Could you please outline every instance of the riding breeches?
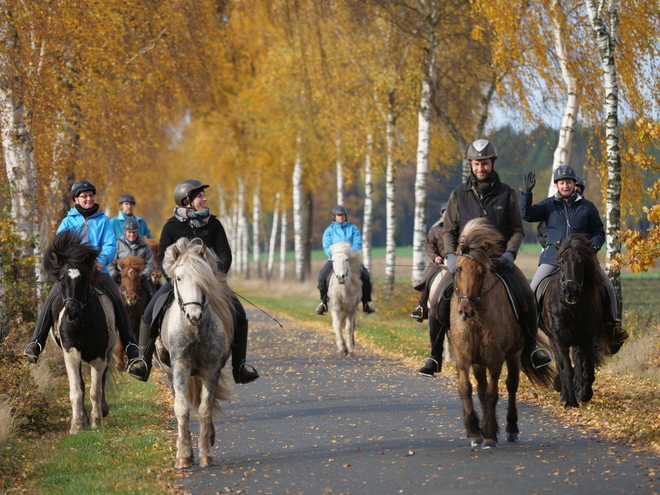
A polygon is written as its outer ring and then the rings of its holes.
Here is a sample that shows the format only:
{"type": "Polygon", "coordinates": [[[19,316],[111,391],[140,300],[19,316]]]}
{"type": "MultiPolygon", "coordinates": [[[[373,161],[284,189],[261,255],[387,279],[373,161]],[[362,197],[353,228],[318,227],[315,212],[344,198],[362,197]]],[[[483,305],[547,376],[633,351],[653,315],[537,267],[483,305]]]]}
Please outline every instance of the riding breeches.
{"type": "MultiPolygon", "coordinates": [[[[319,289],[321,300],[326,304],[328,300],[328,281],[333,264],[332,265],[332,260],[328,260],[319,272],[317,289],[319,289]]],[[[372,301],[372,287],[370,275],[368,271],[364,265],[360,265],[361,271],[360,275],[362,283],[362,303],[365,304],[372,301]]]]}

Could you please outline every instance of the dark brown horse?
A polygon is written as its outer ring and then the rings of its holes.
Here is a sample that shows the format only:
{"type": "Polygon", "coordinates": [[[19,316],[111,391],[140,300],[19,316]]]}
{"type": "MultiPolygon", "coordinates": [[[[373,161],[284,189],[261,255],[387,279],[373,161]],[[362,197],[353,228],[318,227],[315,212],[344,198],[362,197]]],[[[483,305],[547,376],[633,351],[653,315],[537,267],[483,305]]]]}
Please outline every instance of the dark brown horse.
{"type": "Polygon", "coordinates": [[[558,373],[555,379],[555,389],[561,392],[561,398],[567,409],[579,406],[578,401],[587,402],[593,397],[592,385],[595,379],[595,371],[611,353],[609,349],[609,341],[603,316],[604,310],[600,291],[604,289],[606,283],[595,253],[591,250],[591,242],[585,234],[571,234],[562,244],[554,243],[558,249],[557,259],[560,267],[551,277],[543,298],[540,327],[552,342],[558,373]]]}
{"type": "MultiPolygon", "coordinates": [[[[121,261],[117,260],[117,265],[121,272],[121,280],[119,288],[124,306],[126,307],[135,336],[139,341],[140,320],[143,314],[147,304],[147,297],[143,288],[140,276],[141,272],[145,269],[146,264],[144,259],[136,256],[127,256],[121,261]]],[[[126,369],[126,356],[119,340],[116,347],[117,359],[117,369],[126,369]]]]}
{"type": "Polygon", "coordinates": [[[499,429],[496,414],[498,398],[498,381],[505,361],[508,369],[506,384],[508,393],[507,432],[506,441],[513,442],[518,441],[518,434],[516,397],[521,368],[536,385],[549,385],[551,378],[551,373],[547,366],[536,370],[530,360],[532,350],[526,347],[523,330],[516,317],[502,278],[494,269],[493,261],[502,254],[503,238],[490,222],[481,218],[470,221],[465,227],[460,237],[457,252],[456,271],[454,275],[454,293],[451,300],[450,330],[447,334],[455,360],[458,376],[458,386],[464,409],[464,421],[470,446],[497,447],[499,429]],[[470,377],[471,368],[477,383],[477,390],[483,416],[481,424],[474,407],[470,377]]]}

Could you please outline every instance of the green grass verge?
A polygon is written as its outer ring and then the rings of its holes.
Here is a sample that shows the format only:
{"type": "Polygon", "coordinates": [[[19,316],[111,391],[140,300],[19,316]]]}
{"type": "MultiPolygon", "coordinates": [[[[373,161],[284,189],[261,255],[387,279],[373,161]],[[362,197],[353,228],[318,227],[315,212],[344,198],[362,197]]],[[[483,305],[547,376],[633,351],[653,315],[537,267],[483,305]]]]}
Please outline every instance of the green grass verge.
{"type": "MultiPolygon", "coordinates": [[[[109,393],[110,414],[105,418],[103,430],[93,430],[88,427],[78,435],[68,435],[71,413],[67,387],[59,387],[60,410],[63,414],[59,430],[46,436],[39,441],[20,439],[12,444],[13,456],[31,459],[22,466],[22,490],[27,493],[52,494],[105,494],[109,493],[136,494],[173,493],[173,484],[178,476],[173,468],[174,458],[174,440],[171,436],[168,415],[160,405],[161,401],[157,386],[153,381],[141,383],[123,373],[116,378],[116,385],[109,393]]],[[[88,400],[88,412],[91,407],[88,400]]]]}

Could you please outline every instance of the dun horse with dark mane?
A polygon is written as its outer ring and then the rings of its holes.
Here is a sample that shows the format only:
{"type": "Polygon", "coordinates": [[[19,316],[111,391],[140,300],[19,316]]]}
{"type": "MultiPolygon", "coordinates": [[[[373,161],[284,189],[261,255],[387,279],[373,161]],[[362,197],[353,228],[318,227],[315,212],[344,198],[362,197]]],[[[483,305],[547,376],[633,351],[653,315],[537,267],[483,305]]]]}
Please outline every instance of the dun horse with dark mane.
{"type": "Polygon", "coordinates": [[[516,398],[521,368],[535,384],[548,385],[551,377],[548,367],[535,369],[530,358],[533,349],[527,349],[522,328],[517,319],[502,277],[494,270],[493,263],[502,253],[502,237],[489,221],[480,218],[470,221],[462,231],[457,249],[456,271],[454,275],[454,293],[451,300],[450,330],[447,334],[455,360],[458,374],[458,386],[464,409],[464,421],[470,446],[477,446],[483,443],[484,448],[496,447],[498,443],[498,424],[496,414],[496,407],[498,400],[498,381],[505,361],[508,369],[506,384],[508,392],[507,441],[516,442],[519,434],[516,398]],[[470,369],[474,372],[483,418],[481,422],[474,408],[470,378],[470,369]]]}

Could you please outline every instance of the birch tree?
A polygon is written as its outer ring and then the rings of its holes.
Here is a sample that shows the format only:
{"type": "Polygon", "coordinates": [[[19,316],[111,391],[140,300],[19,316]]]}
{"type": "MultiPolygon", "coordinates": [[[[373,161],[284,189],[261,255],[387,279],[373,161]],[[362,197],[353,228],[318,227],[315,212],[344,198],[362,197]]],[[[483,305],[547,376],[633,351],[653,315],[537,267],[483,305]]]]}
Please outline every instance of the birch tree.
{"type": "Polygon", "coordinates": [[[268,258],[267,257],[266,275],[267,279],[271,279],[274,265],[274,257],[276,245],[281,199],[281,194],[277,191],[275,201],[275,205],[273,211],[273,215],[271,231],[269,239],[268,258]]]}
{"type": "Polygon", "coordinates": [[[253,192],[253,215],[252,222],[253,226],[252,230],[253,250],[253,273],[257,278],[261,278],[261,259],[260,240],[261,236],[260,232],[262,208],[261,205],[261,193],[260,182],[257,183],[253,192]]]}
{"type": "Polygon", "coordinates": [[[364,172],[364,203],[363,230],[362,234],[363,240],[363,261],[364,265],[371,275],[373,269],[372,264],[372,255],[371,251],[372,247],[373,189],[372,172],[371,161],[373,144],[372,141],[372,133],[367,133],[364,172]]]}
{"type": "Polygon", "coordinates": [[[280,241],[280,267],[279,274],[280,282],[284,283],[286,279],[286,270],[287,236],[287,208],[282,208],[281,220],[280,241]]]}
{"type": "Polygon", "coordinates": [[[295,269],[296,279],[298,283],[304,282],[304,258],[303,231],[302,178],[303,172],[302,153],[301,149],[302,145],[302,138],[298,137],[297,142],[298,152],[294,166],[292,178],[293,219],[294,229],[294,249],[295,269]]]}

